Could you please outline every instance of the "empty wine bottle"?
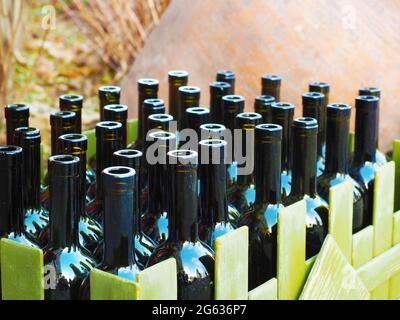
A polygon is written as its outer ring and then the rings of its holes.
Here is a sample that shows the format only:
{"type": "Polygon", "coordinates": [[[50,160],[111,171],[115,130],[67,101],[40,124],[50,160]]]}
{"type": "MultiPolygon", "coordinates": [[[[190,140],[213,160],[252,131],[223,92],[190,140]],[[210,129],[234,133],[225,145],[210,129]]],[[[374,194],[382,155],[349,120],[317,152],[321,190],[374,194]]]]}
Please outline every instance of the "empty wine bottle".
{"type": "Polygon", "coordinates": [[[133,232],[134,236],[134,247],[136,259],[140,269],[144,269],[148,261],[150,256],[156,247],[156,243],[147,236],[143,231],[141,227],[141,219],[142,215],[147,209],[142,205],[145,201],[143,196],[148,194],[141,192],[139,188],[141,176],[139,175],[139,171],[143,155],[142,151],[127,149],[125,150],[120,150],[114,153],[114,164],[117,166],[122,166],[134,169],[136,173],[135,191],[134,198],[134,207],[137,214],[133,232]]]}
{"type": "Polygon", "coordinates": [[[105,121],[103,110],[105,106],[115,104],[120,104],[120,102],[121,88],[117,86],[101,86],[98,91],[99,103],[99,107],[100,121],[105,121]]]}
{"type": "Polygon", "coordinates": [[[102,171],[106,168],[112,166],[113,153],[119,150],[123,149],[122,138],[122,124],[118,122],[107,121],[109,122],[99,122],[96,126],[96,182],[88,192],[90,196],[96,195],[95,199],[87,209],[87,214],[98,222],[102,224],[103,217],[102,208],[102,171]]]}
{"type": "Polygon", "coordinates": [[[255,132],[255,171],[256,199],[254,211],[246,213],[239,221],[239,226],[249,226],[249,289],[251,290],[261,285],[271,278],[276,276],[277,256],[277,234],[278,212],[283,206],[281,203],[281,155],[282,127],[275,124],[261,124],[256,127],[255,132]]]}
{"type": "Polygon", "coordinates": [[[122,124],[122,144],[125,148],[127,145],[127,125],[128,111],[128,107],[125,105],[117,104],[113,104],[115,105],[108,105],[103,108],[103,113],[104,121],[113,121],[118,122],[122,124]]]}
{"type": "Polygon", "coordinates": [[[167,168],[167,153],[174,148],[176,139],[175,134],[168,132],[161,131],[149,133],[149,141],[147,143],[155,149],[153,154],[148,153],[146,157],[148,162],[148,199],[147,204],[148,210],[144,215],[142,221],[142,227],[144,232],[154,241],[158,244],[165,242],[169,236],[168,221],[168,196],[165,191],[165,187],[168,183],[167,168]],[[153,160],[149,158],[153,156],[153,160]]]}
{"type": "Polygon", "coordinates": [[[0,146],[0,178],[2,182],[0,185],[0,237],[6,238],[31,247],[37,247],[37,246],[25,231],[24,224],[23,197],[21,178],[23,149],[16,146],[0,146]]]}
{"type": "Polygon", "coordinates": [[[281,181],[281,187],[282,201],[284,201],[291,191],[292,175],[292,148],[291,144],[292,140],[292,128],[294,113],[295,108],[293,104],[281,102],[271,104],[272,123],[280,125],[282,128],[282,155],[281,157],[282,161],[281,170],[282,168],[281,181]]]}
{"type": "Polygon", "coordinates": [[[356,100],[355,143],[355,150],[350,170],[350,174],[361,186],[363,190],[364,202],[363,222],[362,225],[363,228],[372,224],[373,202],[374,186],[376,166],[376,136],[377,132],[376,128],[377,120],[377,112],[379,105],[379,98],[372,96],[358,96],[356,100]]]}
{"type": "Polygon", "coordinates": [[[262,96],[257,96],[255,99],[254,108],[255,112],[261,115],[263,120],[261,121],[264,123],[271,123],[272,121],[271,106],[271,104],[275,102],[275,98],[273,96],[267,95],[260,95],[262,96]]]}
{"type": "Polygon", "coordinates": [[[50,117],[51,133],[51,155],[57,155],[57,141],[59,137],[65,134],[78,133],[75,132],[76,126],[76,120],[77,116],[74,112],[66,111],[55,112],[51,113],[50,117]]]}
{"type": "Polygon", "coordinates": [[[79,188],[77,192],[77,195],[79,199],[79,239],[81,246],[94,254],[99,242],[103,240],[103,231],[100,224],[86,214],[86,163],[87,141],[87,136],[80,134],[68,134],[59,137],[57,145],[58,154],[65,155],[72,155],[78,157],[80,161],[79,166],[79,188]]]}
{"type": "Polygon", "coordinates": [[[230,84],[229,94],[232,95],[236,94],[235,93],[235,88],[236,76],[234,72],[229,70],[220,70],[217,72],[216,81],[219,82],[226,82],[230,84]]]}
{"type": "Polygon", "coordinates": [[[318,123],[318,138],[317,151],[318,155],[317,160],[317,178],[324,172],[325,164],[325,151],[326,147],[325,137],[325,132],[323,131],[326,127],[326,122],[324,125],[323,122],[327,120],[323,113],[326,112],[326,107],[324,107],[324,98],[323,94],[316,92],[310,92],[302,95],[303,109],[303,117],[308,117],[316,119],[318,123]]]}
{"type": "Polygon", "coordinates": [[[180,96],[179,92],[179,88],[183,86],[187,86],[188,84],[189,73],[187,71],[179,70],[173,70],[168,73],[169,85],[169,112],[174,118],[178,118],[179,102],[180,96]]]}
{"type": "MultiPolygon", "coordinates": [[[[256,126],[262,122],[262,117],[260,114],[251,112],[246,112],[238,115],[237,118],[237,128],[242,130],[242,154],[246,153],[246,163],[238,163],[238,169],[243,168],[248,165],[247,161],[254,163],[254,133],[256,126]]],[[[234,194],[232,203],[239,212],[241,216],[252,209],[256,198],[256,192],[254,184],[254,171],[250,173],[238,175],[236,188],[234,194]]],[[[240,217],[237,217],[233,222],[235,225],[240,217]]]]}
{"type": "Polygon", "coordinates": [[[138,136],[136,141],[131,148],[133,149],[142,150],[148,129],[146,127],[147,119],[150,114],[165,113],[165,105],[163,100],[159,99],[158,100],[159,81],[154,79],[139,79],[138,82],[138,136]],[[148,103],[143,103],[146,101],[148,103]]]}
{"type": "Polygon", "coordinates": [[[34,128],[23,127],[21,128],[17,128],[14,133],[16,145],[17,145],[23,149],[22,158],[22,166],[21,170],[22,176],[22,189],[24,214],[24,231],[27,236],[41,247],[45,245],[45,242],[41,240],[41,235],[46,227],[48,226],[49,216],[48,211],[41,205],[40,198],[41,160],[40,153],[41,135],[39,130],[34,128]]]}
{"type": "Polygon", "coordinates": [[[199,141],[201,160],[199,167],[200,185],[200,208],[199,233],[200,239],[208,244],[209,246],[214,247],[214,243],[215,239],[228,233],[235,229],[229,221],[229,212],[226,188],[227,188],[226,180],[227,170],[226,171],[225,157],[227,142],[222,140],[211,139],[199,141]]]}
{"type": "Polygon", "coordinates": [[[192,107],[194,108],[190,108],[186,109],[186,115],[185,113],[186,118],[185,122],[186,124],[186,128],[192,129],[192,130],[196,131],[198,137],[200,137],[200,126],[204,124],[209,123],[210,117],[210,111],[208,108],[202,107],[192,107]]]}
{"type": "Polygon", "coordinates": [[[30,110],[29,106],[22,104],[10,104],[5,107],[6,131],[7,145],[15,145],[14,137],[14,133],[15,129],[22,127],[29,127],[29,122],[30,110]]]}
{"type": "Polygon", "coordinates": [[[309,92],[316,92],[320,93],[324,95],[323,100],[321,121],[322,122],[318,125],[323,127],[319,130],[322,132],[322,146],[323,158],[325,158],[326,146],[326,110],[328,103],[329,105],[330,91],[330,87],[329,83],[325,82],[311,82],[309,85],[309,92]]]}
{"type": "Polygon", "coordinates": [[[197,183],[197,166],[198,156],[196,152],[185,150],[178,150],[169,152],[168,157],[168,168],[170,183],[170,194],[169,196],[170,206],[169,224],[170,234],[166,242],[156,249],[150,258],[148,266],[151,266],[171,257],[175,258],[177,262],[177,274],[178,300],[209,300],[213,298],[214,284],[214,257],[212,249],[207,245],[200,241],[198,237],[198,221],[197,210],[198,206],[197,183]]]}
{"type": "Polygon", "coordinates": [[[325,172],[318,178],[318,192],[325,201],[329,202],[329,194],[330,188],[343,182],[349,180],[354,184],[353,197],[353,234],[361,230],[363,223],[363,193],[359,184],[348,175],[349,135],[349,126],[351,111],[351,106],[344,104],[329,104],[327,108],[327,132],[330,132],[327,136],[326,159],[325,172]]]}
{"type": "Polygon", "coordinates": [[[282,79],[279,75],[275,75],[267,74],[262,77],[262,95],[266,95],[273,96],[276,102],[280,102],[281,88],[282,79]]]}
{"type": "Polygon", "coordinates": [[[222,98],[223,96],[231,94],[231,85],[227,82],[212,82],[210,85],[210,104],[211,120],[215,123],[222,123],[223,115],[222,116],[223,111],[222,106],[222,98]]]}
{"type": "Polygon", "coordinates": [[[234,158],[234,152],[235,148],[234,143],[234,130],[237,129],[237,116],[244,111],[245,103],[244,97],[236,95],[227,95],[222,98],[222,102],[223,114],[222,123],[230,133],[230,139],[225,138],[230,146],[228,144],[228,149],[230,152],[227,159],[228,163],[228,174],[227,178],[228,188],[228,193],[229,197],[233,194],[235,190],[238,177],[237,174],[237,163],[234,158]]]}
{"type": "Polygon", "coordinates": [[[294,161],[292,169],[293,173],[291,195],[285,200],[284,205],[287,206],[304,199],[306,202],[307,213],[306,211],[306,255],[307,259],[312,257],[318,253],[322,245],[327,232],[328,224],[328,207],[326,202],[318,195],[316,182],[317,144],[318,124],[316,119],[312,118],[299,118],[293,121],[293,136],[292,140],[294,161]]]}
{"type": "MultiPolygon", "coordinates": [[[[377,137],[376,148],[377,148],[376,153],[376,163],[379,165],[383,165],[387,163],[387,159],[384,153],[379,150],[379,131],[380,133],[379,126],[379,113],[380,106],[378,106],[377,115],[377,123],[376,128],[377,132],[376,139],[377,137]]],[[[381,100],[381,91],[379,88],[375,87],[364,87],[359,90],[359,95],[361,96],[365,96],[369,95],[370,96],[374,96],[379,98],[379,103],[381,100]]]]}
{"type": "Polygon", "coordinates": [[[76,115],[75,122],[75,126],[74,133],[80,134],[82,131],[82,115],[83,101],[83,97],[79,95],[73,94],[67,94],[59,97],[59,105],[60,111],[67,111],[74,112],[76,115]]]}
{"type": "Polygon", "coordinates": [[[200,97],[201,91],[199,87],[189,86],[184,86],[179,88],[179,101],[178,116],[175,118],[178,123],[178,129],[180,130],[186,128],[185,117],[186,109],[193,107],[199,107],[200,103],[200,97]]]}
{"type": "Polygon", "coordinates": [[[148,125],[148,117],[153,114],[165,114],[165,106],[164,101],[160,99],[153,98],[151,99],[147,99],[143,101],[140,108],[138,130],[138,136],[136,141],[133,146],[129,147],[129,148],[138,150],[142,151],[145,145],[146,137],[149,130],[148,125]]]}
{"type": "Polygon", "coordinates": [[[50,209],[50,217],[49,242],[44,251],[44,264],[46,269],[53,270],[56,278],[51,280],[53,285],[45,290],[45,300],[78,300],[80,287],[85,278],[88,277],[91,269],[96,266],[96,262],[87,250],[81,247],[79,240],[78,230],[79,218],[79,198],[77,194],[79,187],[79,158],[68,155],[58,155],[50,158],[48,163],[49,177],[50,209]]]}

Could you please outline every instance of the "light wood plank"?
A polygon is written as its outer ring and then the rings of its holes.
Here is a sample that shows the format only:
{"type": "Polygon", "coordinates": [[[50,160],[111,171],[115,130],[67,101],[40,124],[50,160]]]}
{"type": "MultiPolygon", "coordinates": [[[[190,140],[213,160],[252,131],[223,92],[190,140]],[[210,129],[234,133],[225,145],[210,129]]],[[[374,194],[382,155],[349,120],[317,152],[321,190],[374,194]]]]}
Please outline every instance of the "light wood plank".
{"type": "Polygon", "coordinates": [[[366,263],[373,258],[373,238],[374,230],[373,226],[368,226],[368,227],[360,231],[353,235],[352,263],[353,267],[357,268],[358,267],[366,263]]]}
{"type": "MultiPolygon", "coordinates": [[[[399,274],[393,276],[390,281],[390,296],[389,294],[390,299],[395,300],[396,298],[396,300],[400,299],[400,273],[397,273],[399,274]]],[[[400,243],[400,210],[393,215],[393,245],[396,245],[400,243]]]]}
{"type": "Polygon", "coordinates": [[[277,292],[277,287],[278,283],[276,278],[275,278],[270,279],[270,280],[258,287],[249,292],[248,300],[277,300],[278,295],[277,292]]]}

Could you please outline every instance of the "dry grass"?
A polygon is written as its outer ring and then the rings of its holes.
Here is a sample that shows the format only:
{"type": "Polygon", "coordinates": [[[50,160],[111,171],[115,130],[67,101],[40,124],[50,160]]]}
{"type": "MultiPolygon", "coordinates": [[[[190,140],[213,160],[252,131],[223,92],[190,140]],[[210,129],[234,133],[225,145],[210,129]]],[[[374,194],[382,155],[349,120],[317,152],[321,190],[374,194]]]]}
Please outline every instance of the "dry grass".
{"type": "Polygon", "coordinates": [[[6,105],[7,97],[11,89],[12,81],[13,64],[15,49],[17,45],[20,32],[23,20],[24,0],[0,0],[0,106],[6,105]]]}
{"type": "Polygon", "coordinates": [[[60,0],[64,10],[79,28],[90,40],[93,47],[107,64],[111,68],[116,72],[116,79],[120,79],[126,74],[148,35],[155,25],[157,25],[160,17],[171,0],[89,0],[85,1],[79,0],[60,0]]]}

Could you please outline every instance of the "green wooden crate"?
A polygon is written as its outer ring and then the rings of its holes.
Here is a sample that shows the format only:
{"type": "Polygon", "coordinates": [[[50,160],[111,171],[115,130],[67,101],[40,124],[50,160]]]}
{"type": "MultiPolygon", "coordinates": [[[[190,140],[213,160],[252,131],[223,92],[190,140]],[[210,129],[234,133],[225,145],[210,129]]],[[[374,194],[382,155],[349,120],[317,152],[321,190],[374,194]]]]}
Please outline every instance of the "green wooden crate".
{"type": "MultiPolygon", "coordinates": [[[[251,291],[247,293],[247,228],[242,228],[216,241],[215,293],[216,299],[239,299],[262,300],[289,299],[400,299],[400,212],[394,213],[394,208],[399,209],[400,197],[400,141],[395,141],[394,146],[394,161],[377,170],[375,186],[373,224],[352,236],[352,184],[346,182],[331,189],[330,195],[329,226],[329,234],[320,253],[308,261],[305,260],[305,206],[303,201],[282,210],[279,214],[278,237],[278,255],[277,276],[251,291]]],[[[160,300],[177,298],[176,277],[176,263],[173,258],[143,271],[139,275],[136,283],[131,282],[94,270],[91,276],[94,283],[92,290],[92,299],[160,300]]],[[[44,298],[43,257],[41,250],[29,248],[3,239],[0,246],[3,298],[15,300],[25,299],[40,300],[44,298]]],[[[93,130],[87,133],[89,144],[88,159],[95,153],[95,138],[93,130]]],[[[137,122],[129,123],[129,140],[132,141],[136,138],[137,122]]]]}

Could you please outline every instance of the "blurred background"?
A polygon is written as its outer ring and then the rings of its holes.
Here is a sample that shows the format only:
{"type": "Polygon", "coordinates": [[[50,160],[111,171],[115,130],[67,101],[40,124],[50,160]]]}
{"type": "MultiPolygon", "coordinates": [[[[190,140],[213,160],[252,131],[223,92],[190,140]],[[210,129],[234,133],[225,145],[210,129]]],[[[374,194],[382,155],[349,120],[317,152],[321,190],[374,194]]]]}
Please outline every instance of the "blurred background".
{"type": "Polygon", "coordinates": [[[343,102],[353,105],[358,89],[363,86],[377,86],[382,88],[380,141],[382,150],[389,151],[393,139],[400,137],[400,18],[400,0],[143,0],[0,0],[0,104],[13,103],[29,103],[32,107],[32,125],[42,129],[44,140],[48,142],[48,113],[58,106],[58,96],[65,93],[78,93],[85,96],[84,115],[84,128],[93,128],[98,118],[96,93],[99,86],[107,84],[121,85],[123,89],[122,102],[130,106],[130,117],[137,117],[136,80],[145,77],[160,79],[160,97],[167,100],[167,71],[174,69],[184,69],[190,73],[190,84],[202,87],[202,104],[208,105],[208,84],[214,80],[217,70],[222,68],[231,69],[237,73],[237,93],[246,97],[246,109],[251,110],[254,98],[261,91],[260,80],[263,73],[276,73],[283,77],[281,100],[294,103],[297,107],[296,116],[301,115],[301,96],[307,89],[309,81],[325,81],[331,83],[331,102],[343,102]]]}

